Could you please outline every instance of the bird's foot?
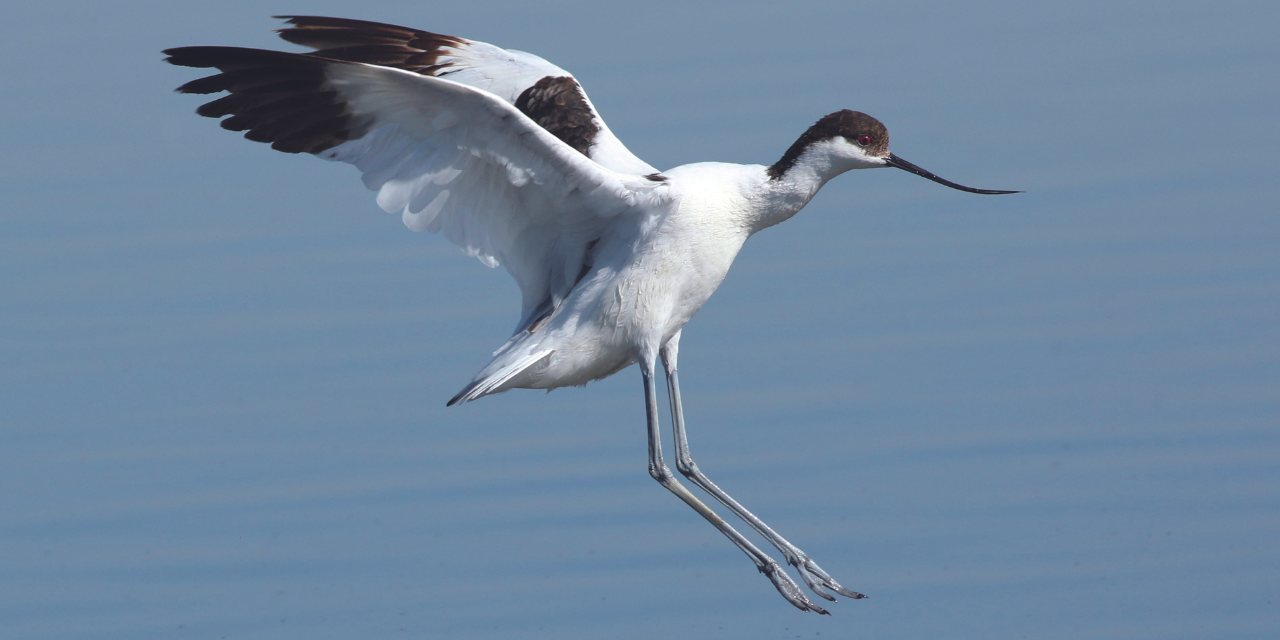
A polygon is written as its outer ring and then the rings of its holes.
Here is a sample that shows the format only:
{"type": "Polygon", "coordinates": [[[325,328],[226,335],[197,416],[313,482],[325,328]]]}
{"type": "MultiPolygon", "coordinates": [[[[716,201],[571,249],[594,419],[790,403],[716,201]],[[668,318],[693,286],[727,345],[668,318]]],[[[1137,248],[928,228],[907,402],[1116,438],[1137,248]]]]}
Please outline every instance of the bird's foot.
{"type": "Polygon", "coordinates": [[[854,599],[862,599],[868,597],[863,594],[847,589],[841,585],[804,553],[797,550],[797,555],[788,554],[788,562],[797,569],[808,587],[819,596],[830,601],[836,601],[835,597],[828,593],[825,589],[829,589],[843,596],[854,599]]]}
{"type": "Polygon", "coordinates": [[[776,561],[771,560],[759,570],[768,577],[782,596],[795,607],[803,611],[811,611],[825,615],[830,615],[827,611],[809,600],[803,593],[795,582],[790,578],[776,561]]]}

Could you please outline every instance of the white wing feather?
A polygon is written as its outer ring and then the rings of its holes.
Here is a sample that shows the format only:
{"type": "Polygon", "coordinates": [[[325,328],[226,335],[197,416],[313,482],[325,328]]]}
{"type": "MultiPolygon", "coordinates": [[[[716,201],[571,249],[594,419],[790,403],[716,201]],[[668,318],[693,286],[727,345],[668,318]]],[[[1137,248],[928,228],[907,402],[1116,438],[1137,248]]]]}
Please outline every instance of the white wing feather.
{"type": "Polygon", "coordinates": [[[494,94],[446,79],[420,75],[391,68],[353,63],[333,63],[326,68],[326,83],[347,102],[356,120],[367,124],[368,134],[316,154],[323,158],[354,164],[362,173],[365,186],[378,192],[377,202],[386,212],[399,212],[410,229],[437,232],[489,266],[503,265],[519,284],[523,299],[522,325],[533,319],[528,316],[549,298],[555,305],[574,285],[589,246],[616,215],[638,208],[647,209],[663,197],[663,185],[639,176],[612,172],[571,148],[494,94]]]}

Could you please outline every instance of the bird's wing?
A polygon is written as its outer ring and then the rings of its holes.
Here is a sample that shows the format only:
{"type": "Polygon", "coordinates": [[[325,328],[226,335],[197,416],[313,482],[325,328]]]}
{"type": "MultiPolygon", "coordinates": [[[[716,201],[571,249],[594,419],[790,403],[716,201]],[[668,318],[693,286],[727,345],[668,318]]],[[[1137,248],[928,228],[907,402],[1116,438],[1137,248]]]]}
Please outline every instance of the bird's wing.
{"type": "Polygon", "coordinates": [[[467,85],[392,68],[291,53],[226,47],[186,47],[167,50],[169,62],[182,66],[218,69],[221,73],[184,84],[178,92],[204,94],[226,91],[231,94],[200,106],[197,114],[223,119],[221,126],[284,152],[307,153],[355,165],[385,211],[400,212],[410,229],[438,232],[489,266],[504,265],[521,287],[524,309],[519,327],[527,327],[566,296],[591,262],[590,249],[615,218],[628,212],[649,211],[667,196],[662,180],[608,170],[579,153],[498,96],[467,85]]]}
{"type": "Polygon", "coordinates": [[[277,16],[292,25],[277,31],[284,40],[314,49],[317,56],[396,68],[427,76],[441,77],[493,93],[516,107],[554,135],[603,166],[616,171],[642,175],[656,173],[656,169],[631,153],[609,129],[587,97],[583,88],[570,73],[537,56],[476,41],[387,24],[338,18],[307,16],[277,16]]]}

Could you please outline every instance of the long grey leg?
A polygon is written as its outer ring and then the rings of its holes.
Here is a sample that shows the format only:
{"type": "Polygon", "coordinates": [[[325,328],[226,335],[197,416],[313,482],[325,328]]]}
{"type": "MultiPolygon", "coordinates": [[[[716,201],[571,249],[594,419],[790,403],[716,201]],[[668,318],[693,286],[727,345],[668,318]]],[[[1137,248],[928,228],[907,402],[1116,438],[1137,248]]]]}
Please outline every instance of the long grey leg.
{"type": "Polygon", "coordinates": [[[678,470],[687,478],[731,510],[773,544],[784,556],[789,564],[797,568],[809,588],[821,597],[834,602],[835,598],[825,591],[824,587],[847,597],[858,599],[866,596],[843,587],[801,550],[786,540],[755,515],[722,490],[700,471],[690,452],[684,423],[677,371],[678,343],[680,336],[678,332],[662,349],[661,353],[667,378],[674,430],[678,470]]]}
{"type": "Polygon", "coordinates": [[[782,596],[798,609],[830,615],[826,611],[809,600],[775,560],[766,555],[684,487],[670,471],[663,460],[657,396],[654,381],[656,364],[651,356],[646,363],[642,358],[640,363],[644,384],[648,430],[649,470],[651,476],[690,506],[719,530],[752,559],[758,570],[769,578],[782,596]]]}

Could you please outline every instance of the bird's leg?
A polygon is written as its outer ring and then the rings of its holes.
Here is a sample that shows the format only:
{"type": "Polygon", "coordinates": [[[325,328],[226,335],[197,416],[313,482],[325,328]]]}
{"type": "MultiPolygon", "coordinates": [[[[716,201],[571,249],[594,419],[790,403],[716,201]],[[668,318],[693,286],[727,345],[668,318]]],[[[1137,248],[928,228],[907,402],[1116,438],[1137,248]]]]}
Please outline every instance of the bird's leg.
{"type": "Polygon", "coordinates": [[[651,476],[690,506],[719,530],[752,559],[759,571],[767,576],[785,599],[799,609],[829,615],[825,610],[809,600],[776,561],[761,551],[682,485],[670,471],[663,460],[657,398],[654,380],[655,375],[654,358],[649,358],[647,363],[642,359],[640,363],[644,382],[648,428],[649,471],[651,476]]]}
{"type": "Polygon", "coordinates": [[[866,596],[843,587],[801,550],[786,540],[711,481],[698,467],[691,456],[684,423],[677,371],[678,334],[661,350],[666,374],[671,405],[678,470],[688,479],[731,510],[773,544],[784,556],[789,564],[796,567],[811,590],[822,598],[833,601],[836,599],[825,591],[824,587],[847,597],[858,599],[866,596]]]}

